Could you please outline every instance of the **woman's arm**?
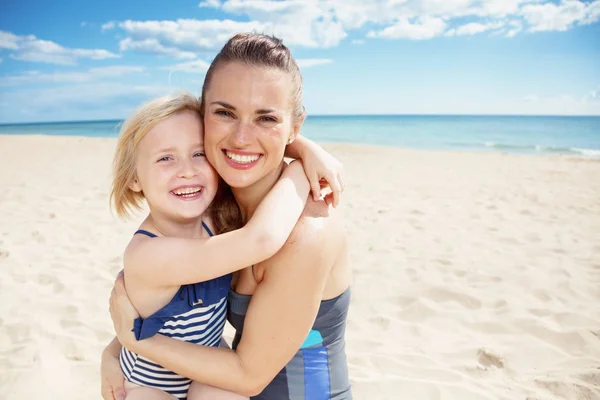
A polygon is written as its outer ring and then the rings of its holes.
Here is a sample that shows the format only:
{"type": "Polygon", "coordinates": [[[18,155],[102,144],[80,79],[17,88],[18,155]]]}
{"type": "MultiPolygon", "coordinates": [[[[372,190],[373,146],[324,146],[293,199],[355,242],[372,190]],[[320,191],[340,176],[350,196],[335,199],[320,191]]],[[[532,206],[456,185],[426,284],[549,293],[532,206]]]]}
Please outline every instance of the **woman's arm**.
{"type": "Polygon", "coordinates": [[[126,272],[128,277],[133,275],[148,284],[159,286],[181,285],[204,281],[228,274],[269,258],[281,248],[289,236],[304,208],[309,190],[309,186],[301,162],[294,162],[285,169],[280,179],[259,205],[250,221],[242,228],[224,234],[202,239],[192,239],[163,237],[141,240],[125,253],[126,272]],[[195,268],[202,261],[202,268],[195,268]]]}
{"type": "Polygon", "coordinates": [[[316,202],[321,196],[321,188],[323,181],[327,183],[333,192],[325,197],[328,204],[332,203],[335,208],[339,204],[340,198],[345,186],[343,169],[343,165],[334,157],[317,144],[303,136],[298,135],[293,143],[286,146],[285,156],[288,157],[302,160],[304,165],[305,171],[310,183],[312,196],[316,202]]]}
{"type": "Polygon", "coordinates": [[[130,332],[132,321],[136,314],[128,299],[122,281],[116,283],[114,295],[111,299],[111,312],[119,338],[127,347],[177,373],[203,383],[251,396],[260,393],[293,356],[305,339],[316,317],[327,278],[339,245],[339,235],[324,226],[322,220],[302,218],[284,247],[273,257],[266,261],[265,276],[252,297],[245,321],[243,334],[236,351],[195,345],[159,335],[140,341],[135,341],[130,332]]]}

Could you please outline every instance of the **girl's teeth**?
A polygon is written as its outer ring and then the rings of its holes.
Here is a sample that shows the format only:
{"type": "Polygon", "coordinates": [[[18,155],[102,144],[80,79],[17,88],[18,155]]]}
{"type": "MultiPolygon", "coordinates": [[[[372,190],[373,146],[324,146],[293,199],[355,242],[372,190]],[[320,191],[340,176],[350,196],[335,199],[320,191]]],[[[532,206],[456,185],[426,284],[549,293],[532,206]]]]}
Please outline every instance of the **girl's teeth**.
{"type": "Polygon", "coordinates": [[[260,156],[258,155],[240,155],[232,152],[226,151],[226,153],[227,157],[234,161],[238,163],[245,164],[247,164],[258,160],[260,156]]]}
{"type": "Polygon", "coordinates": [[[197,187],[198,188],[185,188],[179,189],[172,191],[177,195],[186,195],[195,194],[201,191],[201,188],[197,187]]]}

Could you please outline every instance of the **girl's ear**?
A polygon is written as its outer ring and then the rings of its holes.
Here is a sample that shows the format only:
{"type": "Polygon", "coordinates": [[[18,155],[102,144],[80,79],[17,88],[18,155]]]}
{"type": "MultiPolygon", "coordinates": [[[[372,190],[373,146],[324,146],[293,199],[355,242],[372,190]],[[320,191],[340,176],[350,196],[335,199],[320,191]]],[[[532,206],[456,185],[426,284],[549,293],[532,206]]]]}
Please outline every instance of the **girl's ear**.
{"type": "Polygon", "coordinates": [[[137,178],[134,178],[132,182],[130,182],[128,186],[130,190],[131,190],[138,193],[142,192],[142,188],[137,178]]]}

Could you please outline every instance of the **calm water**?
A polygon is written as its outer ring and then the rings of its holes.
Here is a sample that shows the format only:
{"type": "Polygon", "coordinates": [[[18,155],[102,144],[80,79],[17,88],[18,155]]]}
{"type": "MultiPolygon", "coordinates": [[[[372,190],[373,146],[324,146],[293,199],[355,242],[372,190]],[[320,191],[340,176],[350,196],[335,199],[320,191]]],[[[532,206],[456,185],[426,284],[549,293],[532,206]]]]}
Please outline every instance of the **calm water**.
{"type": "MultiPolygon", "coordinates": [[[[450,149],[511,152],[516,153],[549,153],[570,154],[600,158],[600,117],[544,117],[514,116],[309,116],[303,127],[302,133],[312,139],[325,142],[338,142],[361,143],[423,149],[450,149]]],[[[0,125],[0,134],[36,134],[104,137],[118,137],[121,120],[99,121],[23,124],[0,125]]]]}

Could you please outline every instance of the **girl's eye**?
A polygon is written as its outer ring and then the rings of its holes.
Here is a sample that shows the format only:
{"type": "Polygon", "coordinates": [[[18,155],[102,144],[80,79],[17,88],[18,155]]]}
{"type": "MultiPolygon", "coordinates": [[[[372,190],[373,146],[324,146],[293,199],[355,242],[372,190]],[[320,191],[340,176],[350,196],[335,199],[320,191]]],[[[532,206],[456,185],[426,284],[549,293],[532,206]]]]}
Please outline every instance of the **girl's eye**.
{"type": "Polygon", "coordinates": [[[194,157],[204,157],[205,155],[206,154],[202,152],[198,152],[194,154],[194,157]]]}
{"type": "Polygon", "coordinates": [[[259,121],[264,122],[274,123],[277,122],[277,119],[271,116],[261,116],[259,119],[259,121]]]}
{"type": "Polygon", "coordinates": [[[162,158],[158,159],[157,163],[158,162],[168,161],[171,160],[171,157],[169,156],[163,156],[165,157],[160,157],[162,158]]]}

